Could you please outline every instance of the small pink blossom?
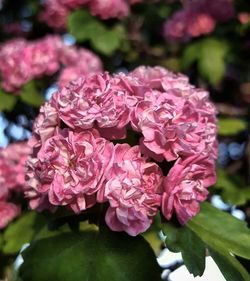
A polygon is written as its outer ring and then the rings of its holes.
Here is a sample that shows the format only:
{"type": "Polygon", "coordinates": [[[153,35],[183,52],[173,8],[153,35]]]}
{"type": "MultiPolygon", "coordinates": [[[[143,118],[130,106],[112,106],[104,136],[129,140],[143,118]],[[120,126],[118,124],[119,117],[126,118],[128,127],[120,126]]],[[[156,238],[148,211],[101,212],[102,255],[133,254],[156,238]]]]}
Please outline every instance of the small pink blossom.
{"type": "Polygon", "coordinates": [[[31,151],[29,147],[26,142],[21,142],[8,145],[6,148],[1,148],[0,151],[0,229],[4,228],[11,221],[17,216],[19,215],[21,211],[20,207],[10,202],[6,202],[12,200],[12,196],[14,192],[22,192],[24,188],[25,182],[25,164],[28,156],[31,151]]]}
{"type": "Polygon", "coordinates": [[[39,16],[41,21],[43,21],[47,23],[47,25],[56,29],[61,30],[65,29],[66,27],[67,18],[70,13],[70,11],[66,5],[64,5],[60,4],[60,0],[46,0],[45,3],[44,9],[40,14],[39,16]]]}
{"type": "Polygon", "coordinates": [[[201,136],[201,132],[203,131],[203,124],[199,122],[199,116],[196,111],[189,102],[182,98],[166,92],[167,93],[159,93],[155,97],[153,93],[148,97],[148,101],[143,101],[139,102],[132,115],[132,124],[134,128],[143,134],[143,144],[154,153],[163,156],[168,162],[176,159],[181,155],[188,153],[193,154],[204,149],[201,136]]]}
{"type": "MultiPolygon", "coordinates": [[[[31,150],[27,143],[22,142],[18,143],[11,144],[4,148],[0,149],[0,181],[1,189],[15,190],[18,191],[24,187],[25,181],[25,164],[28,156],[31,152],[31,150]]],[[[0,192],[1,193],[4,191],[0,192]]]]}
{"type": "Polygon", "coordinates": [[[103,134],[105,134],[105,128],[112,128],[113,132],[113,137],[111,134],[110,138],[116,138],[116,135],[123,136],[127,135],[125,127],[129,122],[131,108],[133,107],[137,100],[123,85],[123,80],[118,76],[112,77],[106,73],[102,74],[95,74],[84,77],[72,83],[53,96],[52,102],[57,108],[60,117],[69,127],[74,128],[88,129],[94,127],[95,121],[103,134]]]}
{"type": "MultiPolygon", "coordinates": [[[[0,175],[0,201],[6,200],[8,198],[9,192],[9,191],[6,185],[5,186],[5,181],[3,177],[1,176],[3,175],[0,175]]],[[[3,161],[0,161],[0,169],[1,173],[0,171],[1,174],[3,173],[3,169],[5,169],[5,168],[1,162],[3,161]]]]}
{"type": "Polygon", "coordinates": [[[104,196],[110,204],[106,214],[106,224],[114,231],[124,231],[133,236],[135,236],[147,230],[150,226],[160,204],[161,197],[159,194],[161,190],[162,174],[160,168],[154,163],[148,163],[140,155],[139,147],[138,146],[130,148],[130,146],[126,144],[116,145],[115,150],[114,162],[112,167],[108,174],[108,180],[105,186],[104,196]]]}
{"type": "Polygon", "coordinates": [[[140,2],[143,0],[128,0],[130,1],[124,0],[44,0],[44,10],[40,14],[40,19],[45,22],[51,27],[57,29],[62,30],[66,29],[67,18],[71,11],[80,8],[84,7],[89,9],[91,14],[94,16],[99,16],[100,18],[105,20],[111,18],[117,18],[121,19],[129,15],[130,9],[130,5],[132,5],[140,2]]]}
{"type": "Polygon", "coordinates": [[[32,76],[36,77],[40,77],[42,75],[51,75],[58,71],[60,67],[59,61],[58,52],[62,45],[61,39],[57,36],[48,36],[41,40],[33,42],[28,44],[24,50],[22,59],[29,62],[30,67],[32,72],[32,76]]]}
{"type": "Polygon", "coordinates": [[[99,15],[102,19],[115,18],[122,18],[128,16],[129,12],[129,6],[127,2],[123,0],[92,0],[90,3],[90,10],[93,16],[99,15]]]}
{"type": "Polygon", "coordinates": [[[141,67],[130,74],[143,77],[145,83],[158,90],[145,91],[143,99],[138,101],[131,115],[131,122],[133,129],[143,134],[141,145],[142,151],[152,158],[158,161],[164,158],[168,161],[172,161],[180,156],[185,156],[197,153],[208,154],[212,152],[216,158],[217,145],[216,138],[217,131],[216,126],[215,108],[209,100],[208,92],[196,89],[190,84],[187,77],[183,75],[176,75],[158,68],[143,68],[141,67]]]}
{"type": "Polygon", "coordinates": [[[156,66],[158,67],[151,67],[141,66],[139,67],[138,67],[131,72],[130,73],[131,77],[135,77],[137,78],[145,84],[154,89],[157,89],[162,88],[162,78],[166,77],[167,76],[171,76],[174,74],[162,67],[156,66]]]}
{"type": "Polygon", "coordinates": [[[215,183],[216,179],[215,172],[215,165],[214,161],[206,156],[195,155],[182,160],[180,157],[176,162],[166,177],[163,184],[164,190],[162,200],[162,211],[164,215],[168,220],[171,218],[174,210],[180,223],[184,224],[199,212],[199,203],[203,201],[207,198],[208,192],[207,188],[215,183]]]}
{"type": "Polygon", "coordinates": [[[240,12],[238,15],[238,20],[239,20],[241,24],[248,24],[250,21],[250,13],[244,12],[240,12]]]}
{"type": "MultiPolygon", "coordinates": [[[[35,41],[28,41],[19,39],[10,41],[0,45],[0,73],[2,82],[2,86],[6,91],[18,93],[21,87],[32,80],[47,75],[51,76],[59,72],[62,66],[69,68],[74,79],[77,74],[86,75],[89,73],[98,72],[102,71],[102,64],[99,58],[93,53],[84,48],[78,48],[71,46],[66,46],[60,37],[55,35],[51,35],[35,41]]],[[[72,77],[65,77],[69,72],[64,73],[64,70],[59,76],[59,84],[63,84],[69,82],[72,77]]]]}
{"type": "Polygon", "coordinates": [[[29,81],[30,77],[30,69],[29,65],[23,58],[23,51],[25,47],[25,41],[20,39],[15,39],[17,40],[12,40],[0,46],[0,72],[2,83],[2,87],[7,91],[15,91],[21,87],[25,83],[29,81]]]}
{"type": "Polygon", "coordinates": [[[99,137],[97,131],[86,131],[79,133],[75,133],[65,128],[46,140],[36,157],[30,158],[28,162],[28,188],[25,194],[30,197],[34,197],[35,203],[30,203],[35,205],[39,198],[38,193],[43,197],[47,194],[49,203],[54,206],[61,205],[68,205],[77,213],[94,205],[96,201],[96,194],[102,183],[104,171],[111,158],[113,150],[113,145],[104,139],[99,137]]]}
{"type": "Polygon", "coordinates": [[[16,205],[12,203],[6,202],[1,202],[0,200],[0,229],[2,229],[6,227],[12,220],[20,214],[20,208],[16,205]]]}
{"type": "Polygon", "coordinates": [[[79,77],[84,76],[90,73],[94,73],[101,72],[103,69],[101,60],[93,53],[92,52],[88,50],[83,48],[79,49],[79,50],[73,47],[67,47],[69,48],[64,48],[62,54],[62,61],[65,65],[66,66],[61,72],[58,81],[58,83],[61,88],[65,86],[70,82],[78,79],[79,77]]]}
{"type": "Polygon", "coordinates": [[[165,22],[164,27],[164,36],[171,41],[185,41],[193,37],[197,37],[202,35],[211,33],[214,29],[217,21],[220,22],[224,22],[234,17],[235,11],[231,0],[219,0],[215,1],[207,0],[201,0],[197,1],[188,1],[184,2],[184,6],[182,10],[177,11],[172,17],[165,22]]]}
{"type": "Polygon", "coordinates": [[[44,144],[47,139],[53,136],[56,129],[60,124],[58,113],[55,107],[52,106],[51,103],[46,102],[40,109],[40,112],[34,123],[33,128],[33,134],[30,140],[29,141],[30,146],[34,148],[38,148],[43,144],[44,144]]]}
{"type": "Polygon", "coordinates": [[[192,15],[189,15],[190,17],[189,23],[187,27],[187,33],[192,37],[196,37],[200,36],[204,34],[208,34],[212,32],[214,30],[215,26],[215,20],[209,15],[205,13],[199,13],[192,17],[192,15]]]}

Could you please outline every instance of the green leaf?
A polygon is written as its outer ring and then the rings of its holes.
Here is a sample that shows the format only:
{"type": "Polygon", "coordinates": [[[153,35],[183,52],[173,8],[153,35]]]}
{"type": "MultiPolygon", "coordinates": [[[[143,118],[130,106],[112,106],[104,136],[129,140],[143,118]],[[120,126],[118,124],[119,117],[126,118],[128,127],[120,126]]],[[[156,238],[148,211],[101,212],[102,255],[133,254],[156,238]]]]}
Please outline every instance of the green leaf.
{"type": "Polygon", "coordinates": [[[93,48],[102,53],[106,55],[111,55],[115,50],[119,48],[121,44],[122,38],[124,36],[123,32],[119,32],[120,28],[116,27],[115,26],[113,30],[107,29],[105,25],[94,17],[90,15],[88,11],[84,10],[79,10],[72,12],[68,18],[68,28],[70,33],[75,37],[78,42],[82,42],[88,40],[90,41],[93,48]]]}
{"type": "Polygon", "coordinates": [[[21,100],[26,103],[35,107],[39,107],[43,104],[44,100],[43,96],[40,94],[39,93],[37,89],[34,81],[32,81],[24,85],[24,86],[21,91],[20,96],[21,100]]]}
{"type": "Polygon", "coordinates": [[[217,172],[217,182],[215,186],[217,189],[221,190],[221,196],[224,201],[229,203],[233,205],[244,205],[249,199],[250,201],[250,187],[245,185],[242,179],[239,175],[229,174],[225,171],[221,169],[220,168],[217,172]]]}
{"type": "Polygon", "coordinates": [[[224,276],[226,280],[233,281],[249,281],[250,277],[247,271],[246,270],[236,258],[226,251],[222,249],[216,249],[209,248],[209,252],[221,271],[224,276]]]}
{"type": "Polygon", "coordinates": [[[200,50],[200,46],[199,42],[194,42],[196,43],[188,44],[187,46],[184,50],[181,62],[182,62],[182,68],[185,69],[190,68],[193,63],[199,59],[200,50]]]}
{"type": "Polygon", "coordinates": [[[141,236],[131,237],[123,233],[118,233],[106,230],[104,231],[88,231],[77,233],[71,233],[63,234],[53,237],[35,241],[23,253],[24,262],[20,269],[20,275],[23,280],[28,281],[46,281],[50,280],[57,281],[74,281],[78,280],[85,281],[89,280],[94,281],[153,281],[161,280],[160,275],[160,269],[156,261],[155,255],[149,245],[141,236]]]}
{"type": "Polygon", "coordinates": [[[30,242],[38,232],[45,224],[45,219],[40,215],[35,212],[29,212],[25,214],[24,214],[18,219],[9,225],[7,229],[5,231],[3,235],[3,252],[6,254],[14,254],[20,251],[21,247],[26,243],[30,242]]]}
{"type": "Polygon", "coordinates": [[[3,236],[0,232],[0,252],[1,252],[3,245],[3,236]]]}
{"type": "Polygon", "coordinates": [[[201,205],[201,210],[197,216],[187,223],[187,226],[194,232],[208,245],[215,249],[220,248],[225,249],[236,255],[240,256],[247,259],[250,259],[250,231],[247,227],[246,223],[210,205],[210,204],[206,202],[201,205]]]}
{"type": "Polygon", "coordinates": [[[77,10],[73,12],[72,12],[68,18],[68,28],[70,33],[75,37],[78,42],[82,42],[86,40],[93,39],[93,40],[105,32],[106,32],[106,29],[104,25],[99,21],[95,18],[90,15],[88,11],[84,10],[77,10]]]}
{"type": "Polygon", "coordinates": [[[225,71],[225,57],[228,51],[228,47],[226,43],[217,39],[209,38],[200,41],[198,53],[199,53],[198,66],[199,71],[212,85],[216,85],[219,81],[220,82],[224,75],[225,71]]]}
{"type": "Polygon", "coordinates": [[[219,118],[219,124],[218,122],[219,128],[219,135],[224,136],[230,136],[235,135],[247,129],[247,123],[244,121],[239,119],[233,118],[219,118]]]}
{"type": "Polygon", "coordinates": [[[118,33],[114,31],[110,30],[111,31],[107,31],[98,36],[95,36],[95,38],[92,38],[91,42],[94,48],[100,52],[106,55],[111,55],[115,50],[119,48],[121,43],[121,39],[118,33]]]}
{"type": "Polygon", "coordinates": [[[11,111],[15,105],[16,103],[17,98],[14,94],[10,94],[6,93],[2,90],[0,88],[0,111],[4,111],[3,110],[7,111],[11,111]]]}
{"type": "Polygon", "coordinates": [[[151,247],[154,251],[157,257],[160,254],[163,243],[162,239],[160,238],[161,224],[161,217],[159,211],[156,216],[155,215],[154,220],[152,224],[148,230],[142,234],[142,235],[150,245],[151,247]]]}
{"type": "Polygon", "coordinates": [[[155,254],[157,257],[160,254],[161,250],[162,242],[159,235],[159,232],[151,230],[150,230],[146,232],[142,234],[142,235],[147,242],[149,243],[155,254]]]}
{"type": "Polygon", "coordinates": [[[163,232],[167,236],[165,241],[167,248],[174,252],[181,252],[184,263],[189,271],[191,273],[195,276],[200,276],[203,274],[205,267],[205,246],[201,239],[191,230],[186,227],[178,227],[180,228],[175,227],[169,223],[162,225],[163,232]]]}

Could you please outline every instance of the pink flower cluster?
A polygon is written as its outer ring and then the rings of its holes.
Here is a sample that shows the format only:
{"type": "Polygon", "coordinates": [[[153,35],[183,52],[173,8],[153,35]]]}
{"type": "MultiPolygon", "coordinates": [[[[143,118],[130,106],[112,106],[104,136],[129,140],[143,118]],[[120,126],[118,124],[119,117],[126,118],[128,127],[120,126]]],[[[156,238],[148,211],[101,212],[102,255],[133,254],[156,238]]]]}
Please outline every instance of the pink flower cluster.
{"type": "Polygon", "coordinates": [[[25,194],[30,198],[31,207],[38,210],[49,209],[53,210],[58,206],[66,206],[78,214],[97,203],[109,203],[105,219],[108,226],[115,231],[124,231],[133,236],[148,229],[159,208],[167,220],[175,212],[182,225],[199,212],[199,203],[205,200],[208,194],[208,187],[215,183],[215,160],[217,153],[216,128],[216,111],[209,99],[208,93],[191,85],[186,76],[172,73],[161,67],[145,67],[141,66],[126,75],[122,73],[111,75],[107,73],[93,74],[80,78],[61,89],[41,108],[40,113],[34,124],[33,133],[30,143],[34,151],[28,162],[28,186],[25,194]]]}
{"type": "Polygon", "coordinates": [[[25,183],[25,163],[29,154],[31,150],[27,143],[19,143],[11,144],[5,148],[0,148],[0,229],[4,228],[7,224],[20,214],[20,207],[15,204],[10,202],[12,198],[12,194],[18,192],[22,191],[25,183]]]}
{"type": "Polygon", "coordinates": [[[45,21],[49,26],[54,28],[61,29],[65,29],[66,25],[67,18],[71,11],[78,8],[83,7],[87,7],[90,9],[90,13],[94,16],[99,16],[100,18],[105,20],[111,18],[118,18],[120,19],[129,15],[130,9],[130,5],[137,3],[142,1],[140,0],[80,0],[45,0],[45,9],[40,15],[41,20],[45,21]]]}
{"type": "Polygon", "coordinates": [[[63,64],[64,67],[59,78],[59,83],[62,84],[69,81],[79,75],[84,75],[88,73],[102,71],[102,64],[99,58],[90,51],[83,48],[79,49],[73,46],[66,46],[58,36],[48,36],[36,41],[30,42],[23,39],[15,39],[5,43],[0,46],[0,74],[2,81],[2,87],[7,91],[12,92],[16,92],[26,83],[33,79],[41,77],[45,75],[52,75],[58,72],[63,64]]]}
{"type": "Polygon", "coordinates": [[[227,21],[232,18],[235,14],[234,6],[231,0],[218,0],[214,1],[208,0],[188,0],[184,2],[184,7],[182,10],[178,11],[168,20],[166,22],[164,26],[164,35],[168,40],[173,41],[184,41],[190,38],[200,36],[204,34],[208,34],[212,32],[216,26],[216,22],[223,22],[227,21]]]}

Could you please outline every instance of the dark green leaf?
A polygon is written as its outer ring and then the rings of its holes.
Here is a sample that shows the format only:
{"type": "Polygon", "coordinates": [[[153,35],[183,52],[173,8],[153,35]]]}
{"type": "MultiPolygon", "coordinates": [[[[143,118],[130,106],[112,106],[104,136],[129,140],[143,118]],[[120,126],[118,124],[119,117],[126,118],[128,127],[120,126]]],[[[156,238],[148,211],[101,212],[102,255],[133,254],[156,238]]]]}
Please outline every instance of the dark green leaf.
{"type": "Polygon", "coordinates": [[[200,276],[203,274],[205,267],[205,245],[197,235],[191,230],[186,227],[182,227],[178,228],[169,223],[162,226],[164,234],[167,236],[165,241],[167,248],[174,252],[181,252],[184,263],[189,271],[191,273],[195,276],[200,276]]]}
{"type": "Polygon", "coordinates": [[[208,245],[215,249],[219,248],[226,249],[232,253],[247,259],[250,259],[250,230],[247,228],[246,223],[212,206],[208,203],[202,203],[201,210],[198,215],[188,222],[187,226],[192,230],[208,245]]]}
{"type": "Polygon", "coordinates": [[[230,136],[235,135],[247,129],[247,123],[244,121],[239,119],[233,118],[219,118],[219,134],[223,136],[230,136]]]}
{"type": "Polygon", "coordinates": [[[17,98],[15,95],[6,93],[2,90],[0,88],[0,111],[4,110],[9,111],[11,111],[13,108],[16,102],[17,98]]]}
{"type": "Polygon", "coordinates": [[[248,273],[238,260],[228,252],[222,249],[218,249],[218,247],[216,250],[209,248],[209,251],[212,257],[218,266],[225,278],[229,281],[249,281],[250,277],[248,273]]]}
{"type": "Polygon", "coordinates": [[[93,40],[99,36],[100,35],[106,32],[106,29],[104,25],[89,14],[88,11],[84,10],[77,10],[73,12],[72,12],[68,18],[68,24],[69,32],[75,37],[77,41],[82,42],[86,40],[88,40],[92,38],[93,40]]]}
{"type": "Polygon", "coordinates": [[[2,251],[3,243],[3,236],[0,232],[0,253],[2,251]]]}
{"type": "Polygon", "coordinates": [[[200,52],[199,49],[200,49],[200,45],[199,42],[194,42],[196,43],[189,44],[184,50],[184,52],[182,58],[182,68],[185,69],[189,68],[194,62],[198,60],[200,52]]]}
{"type": "Polygon", "coordinates": [[[24,244],[30,242],[38,232],[45,224],[45,221],[43,217],[34,212],[31,212],[24,214],[18,219],[9,225],[7,229],[5,231],[3,235],[3,252],[6,254],[14,254],[18,252],[24,244]]]}
{"type": "Polygon", "coordinates": [[[221,190],[221,195],[223,200],[233,205],[241,205],[245,204],[249,199],[250,201],[250,187],[245,185],[242,179],[239,175],[235,175],[229,174],[225,171],[221,169],[219,169],[217,173],[217,182],[215,187],[221,190]]]}
{"type": "Polygon", "coordinates": [[[112,31],[107,31],[96,37],[91,40],[93,47],[100,52],[106,55],[110,55],[119,47],[121,43],[121,39],[118,33],[114,31],[110,30],[112,31]]]}
{"type": "Polygon", "coordinates": [[[28,281],[46,281],[50,280],[57,281],[74,281],[79,280],[83,281],[87,280],[96,281],[154,281],[161,280],[160,275],[160,269],[156,261],[154,253],[146,241],[141,237],[131,237],[125,234],[106,230],[104,231],[88,231],[77,233],[62,234],[58,236],[35,241],[31,245],[31,246],[23,252],[24,262],[20,270],[20,274],[23,280],[28,281]]]}
{"type": "Polygon", "coordinates": [[[33,106],[37,107],[41,106],[44,101],[44,100],[43,96],[39,93],[37,89],[34,81],[32,81],[24,85],[24,86],[21,91],[20,96],[21,100],[26,103],[33,106]]]}

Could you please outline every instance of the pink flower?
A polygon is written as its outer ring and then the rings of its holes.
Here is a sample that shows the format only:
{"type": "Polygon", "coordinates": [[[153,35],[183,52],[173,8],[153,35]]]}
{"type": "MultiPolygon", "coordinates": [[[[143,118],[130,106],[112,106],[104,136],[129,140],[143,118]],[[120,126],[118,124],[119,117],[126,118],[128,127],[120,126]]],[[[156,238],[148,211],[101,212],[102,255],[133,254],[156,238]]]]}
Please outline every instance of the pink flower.
{"type": "Polygon", "coordinates": [[[174,41],[184,41],[192,37],[197,37],[201,35],[210,33],[214,30],[215,26],[215,22],[214,18],[207,13],[194,8],[191,5],[191,7],[177,12],[172,18],[165,23],[164,30],[164,34],[167,39],[174,41]]]}
{"type": "Polygon", "coordinates": [[[88,50],[83,48],[79,49],[77,49],[73,47],[65,47],[62,52],[61,60],[66,66],[62,71],[59,77],[58,82],[59,86],[62,87],[66,86],[70,81],[73,81],[78,79],[79,77],[84,76],[90,73],[101,72],[103,69],[102,63],[101,61],[95,54],[88,50]]]}
{"type": "Polygon", "coordinates": [[[60,66],[59,63],[59,54],[58,50],[62,47],[62,42],[59,36],[48,36],[43,39],[33,42],[27,45],[27,46],[24,50],[22,59],[28,62],[30,66],[32,72],[32,76],[36,77],[40,77],[42,75],[51,75],[58,71],[60,66]]]}
{"type": "Polygon", "coordinates": [[[30,77],[30,69],[29,65],[23,58],[23,51],[25,47],[25,41],[20,39],[12,40],[0,46],[0,73],[2,77],[2,87],[7,91],[15,91],[21,87],[25,83],[29,81],[30,77]]]}
{"type": "Polygon", "coordinates": [[[197,37],[201,35],[211,33],[214,29],[217,21],[222,22],[226,21],[230,19],[234,16],[235,11],[231,0],[219,0],[215,1],[207,0],[200,0],[198,1],[186,1],[182,10],[178,11],[168,20],[166,22],[164,26],[164,36],[171,41],[185,41],[193,37],[197,37]]]}
{"type": "MultiPolygon", "coordinates": [[[[216,111],[209,99],[208,93],[191,85],[186,76],[172,73],[160,67],[140,67],[129,73],[111,75],[107,73],[86,75],[70,83],[53,95],[52,99],[41,108],[40,113],[34,124],[33,135],[30,143],[34,151],[27,164],[27,176],[28,184],[25,194],[30,200],[30,206],[40,211],[46,209],[55,210],[57,206],[66,206],[78,214],[96,203],[110,203],[105,218],[108,226],[115,231],[124,231],[133,236],[145,231],[149,228],[158,209],[162,203],[163,214],[170,219],[174,209],[181,223],[184,223],[198,212],[200,202],[204,200],[208,194],[207,187],[215,182],[214,168],[217,152],[216,127],[216,111]],[[123,144],[114,145],[107,140],[113,139],[118,140],[126,137],[128,130],[128,135],[123,144]],[[164,180],[163,171],[166,175],[171,164],[165,162],[177,160],[164,180]],[[164,171],[155,163],[149,162],[151,158],[158,162],[165,161],[160,164],[164,171]],[[132,147],[128,143],[139,144],[132,147]]],[[[71,68],[77,65],[77,49],[64,47],[59,50],[63,55],[60,61],[71,68]]],[[[1,197],[4,199],[9,195],[2,189],[1,197]]]]}
{"type": "Polygon", "coordinates": [[[132,127],[143,134],[143,144],[153,153],[162,155],[167,161],[171,161],[177,159],[179,155],[189,153],[191,154],[203,149],[203,145],[200,131],[203,131],[203,124],[199,122],[199,116],[191,104],[184,99],[169,93],[159,93],[155,97],[154,94],[148,96],[148,101],[143,101],[139,102],[132,116],[132,127]]]}
{"type": "Polygon", "coordinates": [[[77,8],[85,5],[87,4],[92,0],[58,0],[58,2],[62,5],[67,7],[71,9],[77,8]]]}
{"type": "Polygon", "coordinates": [[[215,26],[215,20],[209,15],[205,13],[200,13],[198,14],[197,14],[192,17],[192,15],[188,15],[190,16],[190,19],[187,28],[187,33],[192,37],[197,37],[204,34],[208,34],[212,32],[214,30],[215,26]]]}
{"type": "Polygon", "coordinates": [[[57,110],[51,105],[52,104],[47,102],[40,108],[40,112],[34,123],[33,128],[33,133],[32,137],[29,141],[30,146],[34,148],[38,148],[43,144],[44,144],[47,139],[53,136],[55,131],[58,126],[60,126],[60,122],[57,110]]]}
{"type": "Polygon", "coordinates": [[[238,15],[238,20],[239,20],[241,24],[248,24],[250,21],[250,13],[244,12],[240,12],[238,15]]]}
{"type": "MultiPolygon", "coordinates": [[[[165,159],[168,161],[176,160],[180,155],[185,156],[197,153],[208,154],[212,153],[216,156],[217,145],[216,138],[217,129],[216,128],[216,112],[214,107],[209,100],[208,93],[194,88],[189,82],[187,77],[183,75],[176,75],[170,72],[152,68],[142,68],[140,73],[144,73],[144,78],[153,87],[158,90],[145,91],[143,99],[138,102],[131,114],[131,124],[133,129],[143,134],[141,148],[144,153],[157,161],[165,159]]],[[[138,75],[138,70],[132,75],[138,75]]]]}
{"type": "Polygon", "coordinates": [[[12,203],[5,202],[1,202],[0,200],[0,229],[2,229],[6,227],[12,220],[20,214],[20,208],[16,205],[12,203]]]}
{"type": "MultiPolygon", "coordinates": [[[[0,46],[0,73],[2,77],[2,86],[6,91],[13,92],[18,92],[23,85],[32,80],[47,75],[51,76],[59,71],[62,65],[66,67],[70,67],[71,73],[85,75],[89,73],[102,71],[102,64],[100,59],[93,53],[84,48],[78,48],[66,46],[59,36],[47,36],[47,37],[34,41],[30,42],[18,39],[5,43],[0,46]]],[[[65,83],[65,80],[70,81],[71,77],[67,78],[65,77],[68,72],[66,73],[62,73],[59,79],[61,83],[65,83]]]]}
{"type": "Polygon", "coordinates": [[[126,135],[126,131],[125,126],[129,123],[130,117],[130,112],[137,100],[124,86],[123,80],[118,76],[112,77],[108,73],[103,74],[95,74],[84,77],[72,83],[53,96],[52,103],[57,108],[60,118],[71,128],[88,129],[93,127],[95,122],[101,130],[102,134],[105,134],[105,128],[110,131],[111,127],[114,135],[110,135],[110,139],[119,137],[120,138],[126,135]]]}
{"type": "Polygon", "coordinates": [[[154,89],[157,89],[162,88],[162,78],[168,76],[173,76],[173,73],[169,71],[162,67],[157,66],[155,67],[139,66],[141,67],[138,67],[131,72],[130,73],[131,77],[135,77],[139,79],[145,84],[154,89]]]}
{"type": "Polygon", "coordinates": [[[92,0],[90,3],[90,8],[91,14],[95,16],[97,15],[101,17],[102,19],[115,18],[122,18],[128,16],[129,12],[129,6],[127,2],[123,0],[92,0]]]}
{"type": "Polygon", "coordinates": [[[46,0],[45,5],[45,9],[40,14],[40,20],[46,22],[48,26],[52,27],[56,29],[61,30],[65,29],[66,27],[67,18],[70,13],[70,11],[67,6],[61,4],[59,0],[46,0]]]}
{"type": "Polygon", "coordinates": [[[187,14],[185,10],[181,10],[179,11],[178,11],[169,19],[165,22],[164,27],[164,32],[163,30],[164,37],[171,41],[178,41],[182,40],[185,41],[188,37],[186,33],[187,19],[187,14]]]}
{"type": "Polygon", "coordinates": [[[147,230],[150,226],[160,204],[161,197],[159,194],[161,190],[162,174],[160,168],[154,163],[148,163],[140,155],[139,147],[137,146],[132,148],[126,144],[116,145],[114,153],[114,162],[112,168],[106,176],[108,181],[105,186],[104,196],[110,204],[105,217],[107,225],[114,231],[126,231],[130,236],[135,236],[147,230]]]}
{"type": "Polygon", "coordinates": [[[25,183],[25,164],[28,156],[31,152],[31,150],[27,143],[22,142],[18,143],[11,144],[4,148],[0,149],[0,183],[2,191],[0,192],[0,197],[7,197],[2,195],[2,194],[7,192],[2,190],[13,190],[20,191],[23,187],[25,183]]]}
{"type": "Polygon", "coordinates": [[[7,224],[20,214],[21,210],[19,206],[5,201],[7,200],[11,200],[13,192],[18,192],[23,191],[25,183],[25,165],[27,158],[31,151],[28,145],[24,142],[9,144],[6,148],[1,148],[0,151],[0,229],[4,228],[7,224]]]}
{"type": "Polygon", "coordinates": [[[50,75],[55,73],[59,68],[58,53],[58,49],[61,48],[62,43],[58,36],[48,36],[43,39],[35,41],[30,43],[26,41],[22,40],[11,41],[4,44],[0,47],[0,72],[3,80],[2,84],[3,88],[7,91],[12,91],[16,92],[25,84],[34,78],[39,77],[43,75],[50,75]]]}
{"type": "Polygon", "coordinates": [[[165,217],[169,220],[171,217],[174,210],[181,224],[184,224],[199,212],[199,203],[203,201],[207,198],[208,192],[207,188],[215,183],[216,179],[215,172],[215,165],[214,161],[206,156],[195,155],[182,160],[180,157],[176,162],[166,177],[163,184],[164,190],[162,198],[162,211],[165,217]]]}
{"type": "Polygon", "coordinates": [[[60,74],[60,75],[58,79],[58,84],[60,88],[66,87],[68,83],[69,85],[69,82],[73,82],[77,80],[78,80],[78,78],[84,75],[85,75],[85,71],[79,67],[77,66],[68,66],[70,67],[65,67],[60,74]]]}
{"type": "Polygon", "coordinates": [[[67,18],[71,11],[75,9],[88,6],[92,15],[101,17],[102,19],[117,18],[122,18],[128,16],[130,9],[130,5],[132,5],[141,2],[141,0],[128,0],[130,1],[124,0],[45,0],[44,9],[40,15],[40,19],[45,22],[51,27],[61,30],[65,29],[66,27],[67,18]]]}
{"type": "Polygon", "coordinates": [[[47,139],[40,150],[37,155],[29,159],[28,164],[28,188],[26,192],[27,196],[34,198],[35,202],[31,202],[31,206],[36,204],[40,199],[45,200],[47,195],[50,205],[67,205],[77,213],[94,205],[96,201],[96,194],[103,181],[103,174],[109,163],[113,152],[113,145],[104,139],[99,137],[97,131],[86,131],[79,133],[75,133],[67,129],[62,130],[58,130],[55,135],[47,139]]]}
{"type": "Polygon", "coordinates": [[[0,201],[6,200],[9,194],[9,191],[6,185],[5,184],[5,180],[2,175],[3,173],[3,169],[5,169],[5,168],[1,160],[0,161],[0,201]]]}

